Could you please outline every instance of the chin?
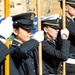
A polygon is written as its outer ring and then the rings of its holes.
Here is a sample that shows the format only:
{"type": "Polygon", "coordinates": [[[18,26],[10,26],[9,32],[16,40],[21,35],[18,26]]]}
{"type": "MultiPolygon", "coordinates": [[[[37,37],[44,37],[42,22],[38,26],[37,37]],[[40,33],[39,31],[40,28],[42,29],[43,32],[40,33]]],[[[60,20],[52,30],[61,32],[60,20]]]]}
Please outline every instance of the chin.
{"type": "Polygon", "coordinates": [[[29,38],[27,39],[25,40],[28,41],[31,39],[29,38]]]}
{"type": "Polygon", "coordinates": [[[53,37],[56,38],[58,36],[53,37]]]}
{"type": "Polygon", "coordinates": [[[25,42],[29,41],[31,39],[24,39],[26,40],[22,40],[25,42]]]}

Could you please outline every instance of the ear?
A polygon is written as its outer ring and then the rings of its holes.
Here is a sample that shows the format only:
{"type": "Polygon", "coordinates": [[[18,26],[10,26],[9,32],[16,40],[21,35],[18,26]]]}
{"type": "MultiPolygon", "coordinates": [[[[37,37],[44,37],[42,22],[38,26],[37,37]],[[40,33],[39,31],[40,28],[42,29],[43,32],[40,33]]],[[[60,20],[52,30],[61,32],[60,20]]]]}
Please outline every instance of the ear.
{"type": "Polygon", "coordinates": [[[14,28],[13,31],[14,35],[17,35],[18,34],[18,30],[14,28]]]}
{"type": "Polygon", "coordinates": [[[68,9],[68,5],[66,5],[65,10],[67,13],[68,9]]]}
{"type": "Polygon", "coordinates": [[[44,32],[47,33],[47,27],[44,27],[44,32]]]}

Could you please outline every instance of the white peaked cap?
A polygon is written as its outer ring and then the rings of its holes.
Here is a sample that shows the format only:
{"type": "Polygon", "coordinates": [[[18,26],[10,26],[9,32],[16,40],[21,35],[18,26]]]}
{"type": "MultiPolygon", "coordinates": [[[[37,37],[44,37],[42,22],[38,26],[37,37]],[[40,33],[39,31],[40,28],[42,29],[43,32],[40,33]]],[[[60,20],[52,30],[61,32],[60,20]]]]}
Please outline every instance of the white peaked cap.
{"type": "Polygon", "coordinates": [[[57,19],[57,18],[61,19],[61,18],[59,14],[55,14],[47,17],[45,16],[41,17],[41,21],[46,20],[50,20],[57,19]]]}

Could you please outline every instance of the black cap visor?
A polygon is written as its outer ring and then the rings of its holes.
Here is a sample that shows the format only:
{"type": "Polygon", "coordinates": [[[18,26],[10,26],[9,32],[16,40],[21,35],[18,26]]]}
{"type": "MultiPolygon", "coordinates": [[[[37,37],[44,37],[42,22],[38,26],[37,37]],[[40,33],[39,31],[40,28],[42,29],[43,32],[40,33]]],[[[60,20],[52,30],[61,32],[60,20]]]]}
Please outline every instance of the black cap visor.
{"type": "Polygon", "coordinates": [[[30,25],[25,26],[25,25],[20,26],[25,29],[31,30],[35,30],[34,26],[30,25]]]}
{"type": "Polygon", "coordinates": [[[47,25],[54,29],[61,29],[61,27],[59,26],[47,25]]]}

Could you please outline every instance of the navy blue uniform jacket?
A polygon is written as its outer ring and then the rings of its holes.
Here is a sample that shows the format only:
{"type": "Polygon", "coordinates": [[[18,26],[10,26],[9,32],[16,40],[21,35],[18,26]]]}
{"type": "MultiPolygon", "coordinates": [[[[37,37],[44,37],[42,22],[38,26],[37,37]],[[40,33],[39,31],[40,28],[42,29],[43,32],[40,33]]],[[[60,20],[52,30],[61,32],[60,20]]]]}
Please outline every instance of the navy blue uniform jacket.
{"type": "Polygon", "coordinates": [[[47,66],[47,67],[49,70],[51,74],[60,74],[61,67],[61,63],[62,61],[66,61],[68,58],[70,47],[70,41],[66,40],[60,40],[60,42],[56,42],[56,44],[51,40],[49,40],[45,35],[45,39],[42,44],[43,48],[42,46],[43,50],[42,52],[43,54],[43,59],[45,63],[47,66]],[[62,44],[59,44],[60,43],[62,44]]]}
{"type": "MultiPolygon", "coordinates": [[[[3,44],[0,40],[0,75],[4,75],[3,66],[5,65],[3,65],[5,58],[8,54],[12,53],[13,50],[9,50],[5,45],[6,44],[3,44]]],[[[10,65],[9,63],[10,67],[10,75],[20,75],[16,67],[15,66],[15,65],[12,60],[12,58],[10,58],[10,65]]]]}
{"type": "MultiPolygon", "coordinates": [[[[30,40],[22,44],[21,45],[18,41],[14,40],[13,42],[14,46],[12,46],[16,49],[15,50],[12,54],[12,57],[16,66],[18,70],[21,75],[38,75],[38,57],[37,53],[38,55],[37,48],[39,44],[38,41],[37,41],[33,39],[30,40]]],[[[48,71],[44,69],[43,75],[44,74],[45,75],[47,72],[47,75],[48,75],[48,71]]],[[[44,64],[43,67],[45,68],[44,64]]]]}

